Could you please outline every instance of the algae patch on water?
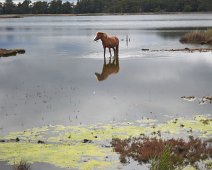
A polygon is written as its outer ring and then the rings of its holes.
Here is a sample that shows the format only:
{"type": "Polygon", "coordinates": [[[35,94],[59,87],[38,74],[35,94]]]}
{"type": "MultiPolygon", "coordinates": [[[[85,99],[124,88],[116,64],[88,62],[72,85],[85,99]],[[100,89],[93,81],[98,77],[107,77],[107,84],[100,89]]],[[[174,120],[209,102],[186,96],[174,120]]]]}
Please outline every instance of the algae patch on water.
{"type": "Polygon", "coordinates": [[[30,163],[39,162],[49,163],[59,167],[67,168],[86,169],[107,169],[113,167],[117,167],[119,163],[118,155],[112,150],[111,144],[112,138],[126,139],[130,137],[137,137],[143,134],[148,136],[161,134],[159,136],[166,137],[168,136],[173,137],[177,137],[177,134],[181,135],[184,134],[188,136],[192,133],[198,134],[199,137],[210,138],[212,134],[212,120],[204,116],[200,115],[188,120],[181,118],[177,118],[163,123],[159,123],[158,120],[143,118],[135,122],[89,125],[72,126],[54,125],[50,125],[38,128],[27,129],[22,132],[12,132],[5,136],[0,138],[0,145],[0,160],[7,161],[11,164],[21,160],[25,160],[30,163]]]}
{"type": "Polygon", "coordinates": [[[95,145],[91,144],[81,144],[81,143],[73,145],[49,144],[45,144],[23,143],[12,143],[0,143],[0,149],[1,153],[0,160],[8,160],[9,164],[13,164],[14,162],[18,162],[22,160],[26,160],[31,163],[38,162],[42,162],[54,164],[56,166],[66,168],[88,169],[97,168],[103,168],[111,166],[112,162],[104,160],[107,155],[108,157],[108,153],[112,153],[110,148],[101,148],[95,145]]]}

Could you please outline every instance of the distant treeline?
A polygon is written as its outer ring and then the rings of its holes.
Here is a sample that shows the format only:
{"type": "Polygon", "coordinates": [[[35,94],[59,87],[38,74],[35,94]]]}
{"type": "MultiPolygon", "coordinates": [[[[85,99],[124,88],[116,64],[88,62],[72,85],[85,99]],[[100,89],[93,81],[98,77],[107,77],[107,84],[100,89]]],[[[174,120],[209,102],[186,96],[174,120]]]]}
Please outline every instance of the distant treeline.
{"type": "Polygon", "coordinates": [[[77,14],[86,13],[130,13],[153,12],[205,12],[212,11],[212,0],[78,0],[76,4],[68,2],[68,1],[63,3],[62,0],[52,0],[51,2],[41,1],[37,1],[33,3],[29,0],[25,0],[21,3],[16,4],[11,0],[5,0],[4,4],[0,2],[0,14],[74,14],[79,13],[77,14]]]}

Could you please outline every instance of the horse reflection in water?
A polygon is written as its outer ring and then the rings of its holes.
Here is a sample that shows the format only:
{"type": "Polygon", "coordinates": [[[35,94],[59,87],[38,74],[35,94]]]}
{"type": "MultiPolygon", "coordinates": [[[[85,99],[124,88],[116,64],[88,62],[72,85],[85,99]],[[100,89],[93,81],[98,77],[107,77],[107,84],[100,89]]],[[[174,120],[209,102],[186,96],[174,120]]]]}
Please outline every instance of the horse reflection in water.
{"type": "Polygon", "coordinates": [[[95,41],[101,39],[104,50],[104,62],[102,70],[102,73],[98,73],[96,72],[95,74],[98,80],[98,81],[102,81],[108,78],[109,75],[118,73],[119,71],[119,59],[118,55],[119,51],[119,39],[115,36],[110,37],[105,33],[99,32],[98,31],[94,40],[95,41]],[[110,54],[109,62],[107,63],[105,55],[106,51],[106,47],[107,49],[108,47],[110,54]],[[112,48],[114,52],[113,61],[112,59],[111,48],[112,48]]]}
{"type": "Polygon", "coordinates": [[[113,60],[111,59],[112,57],[109,58],[109,62],[107,64],[105,56],[104,58],[104,62],[103,66],[102,71],[101,73],[97,73],[97,71],[95,74],[98,80],[98,81],[102,81],[108,78],[109,75],[118,73],[119,71],[119,59],[118,54],[116,54],[113,59],[113,60]]]}

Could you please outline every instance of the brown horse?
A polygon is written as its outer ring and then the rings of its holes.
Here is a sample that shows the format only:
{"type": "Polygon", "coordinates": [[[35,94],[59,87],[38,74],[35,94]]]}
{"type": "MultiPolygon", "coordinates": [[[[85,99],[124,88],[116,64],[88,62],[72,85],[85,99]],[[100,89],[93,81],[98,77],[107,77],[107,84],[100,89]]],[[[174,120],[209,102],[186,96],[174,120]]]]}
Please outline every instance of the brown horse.
{"type": "Polygon", "coordinates": [[[98,81],[102,81],[108,78],[108,76],[112,75],[110,74],[115,74],[119,72],[119,59],[118,55],[115,55],[113,60],[111,63],[111,58],[110,56],[109,63],[106,63],[106,59],[104,56],[104,62],[102,70],[102,73],[98,73],[96,72],[95,74],[98,80],[98,81]]]}
{"type": "Polygon", "coordinates": [[[94,40],[95,41],[99,40],[100,39],[101,39],[104,50],[104,56],[105,58],[106,48],[110,49],[109,50],[110,54],[110,56],[112,56],[111,53],[111,47],[114,51],[114,56],[117,55],[118,55],[119,41],[119,39],[115,36],[110,37],[105,33],[101,32],[97,32],[96,36],[94,40]]]}

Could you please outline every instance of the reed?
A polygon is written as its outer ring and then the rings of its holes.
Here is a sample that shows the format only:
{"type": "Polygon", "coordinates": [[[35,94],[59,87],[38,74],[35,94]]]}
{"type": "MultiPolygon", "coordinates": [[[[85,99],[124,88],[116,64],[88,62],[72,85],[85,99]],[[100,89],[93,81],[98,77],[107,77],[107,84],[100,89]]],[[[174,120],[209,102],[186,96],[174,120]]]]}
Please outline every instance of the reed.
{"type": "Polygon", "coordinates": [[[183,43],[190,43],[205,44],[212,44],[212,29],[207,29],[209,30],[201,31],[197,30],[195,31],[189,32],[185,34],[180,38],[180,42],[183,43]]]}

